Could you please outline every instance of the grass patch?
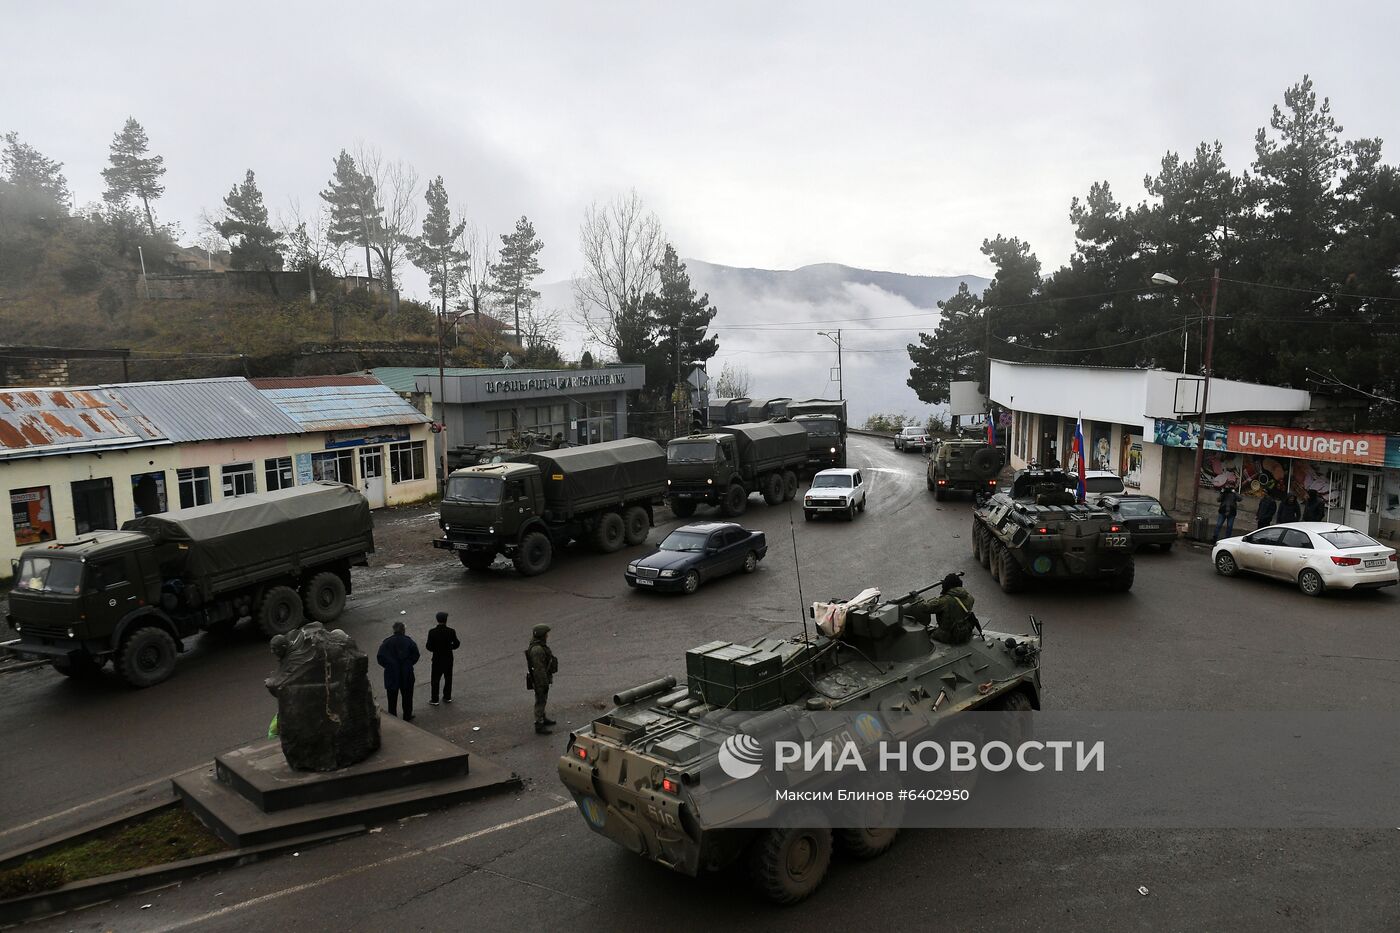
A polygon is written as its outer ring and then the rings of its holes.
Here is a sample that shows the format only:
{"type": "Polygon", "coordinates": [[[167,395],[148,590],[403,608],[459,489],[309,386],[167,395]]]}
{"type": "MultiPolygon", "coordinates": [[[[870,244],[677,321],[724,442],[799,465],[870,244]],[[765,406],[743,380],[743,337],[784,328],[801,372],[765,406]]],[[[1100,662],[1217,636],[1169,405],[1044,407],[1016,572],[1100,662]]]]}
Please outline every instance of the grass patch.
{"type": "Polygon", "coordinates": [[[0,900],[48,890],[79,881],[226,851],[228,847],[183,807],[173,807],[161,811],[142,821],[60,848],[12,868],[0,871],[0,900]]]}

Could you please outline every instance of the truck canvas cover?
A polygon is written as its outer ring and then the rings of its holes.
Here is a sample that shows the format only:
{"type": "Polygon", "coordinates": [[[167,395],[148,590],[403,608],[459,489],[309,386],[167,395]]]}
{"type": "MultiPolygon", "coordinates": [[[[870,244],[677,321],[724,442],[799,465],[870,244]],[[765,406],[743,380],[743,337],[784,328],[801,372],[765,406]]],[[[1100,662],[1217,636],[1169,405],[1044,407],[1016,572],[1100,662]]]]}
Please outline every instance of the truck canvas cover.
{"type": "Polygon", "coordinates": [[[786,407],[787,417],[794,417],[800,414],[828,414],[837,416],[844,426],[847,420],[847,410],[845,401],[825,399],[809,399],[798,402],[790,401],[786,407]]]}
{"type": "Polygon", "coordinates": [[[143,532],[159,544],[174,544],[187,546],[184,568],[189,579],[200,581],[202,590],[217,592],[225,584],[275,564],[296,566],[328,556],[373,552],[372,520],[367,500],[356,490],[340,484],[320,482],[284,490],[246,496],[170,513],[143,516],[124,523],[123,530],[143,532]]]}
{"type": "Polygon", "coordinates": [[[667,463],[665,451],[655,442],[640,438],[629,438],[573,448],[516,454],[512,461],[535,464],[542,473],[544,491],[548,508],[566,515],[632,500],[661,497],[666,491],[667,463]]]}
{"type": "Polygon", "coordinates": [[[734,434],[739,450],[740,461],[745,470],[766,471],[785,466],[805,463],[809,445],[807,431],[799,424],[787,421],[772,421],[743,425],[735,425],[719,428],[718,433],[734,434]]]}

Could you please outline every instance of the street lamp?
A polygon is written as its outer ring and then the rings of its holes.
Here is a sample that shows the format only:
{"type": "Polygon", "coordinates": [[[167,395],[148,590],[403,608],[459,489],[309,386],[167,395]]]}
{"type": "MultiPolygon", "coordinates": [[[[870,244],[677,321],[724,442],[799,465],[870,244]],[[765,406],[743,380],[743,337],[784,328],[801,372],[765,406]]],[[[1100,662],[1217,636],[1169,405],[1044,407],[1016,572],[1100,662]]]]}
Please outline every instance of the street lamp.
{"type": "Polygon", "coordinates": [[[832,340],[836,345],[838,356],[838,400],[844,400],[843,382],[844,372],[842,362],[842,332],[840,328],[832,332],[818,332],[818,334],[832,340]]]}
{"type": "MultiPolygon", "coordinates": [[[[1218,290],[1220,278],[1218,267],[1212,274],[1210,303],[1207,315],[1207,331],[1203,363],[1203,382],[1194,467],[1191,518],[1193,525],[1198,516],[1200,493],[1200,479],[1203,463],[1205,424],[1212,371],[1213,347],[1218,290]]],[[[1179,286],[1180,282],[1172,276],[1158,272],[1150,278],[1154,284],[1179,286]]]]}

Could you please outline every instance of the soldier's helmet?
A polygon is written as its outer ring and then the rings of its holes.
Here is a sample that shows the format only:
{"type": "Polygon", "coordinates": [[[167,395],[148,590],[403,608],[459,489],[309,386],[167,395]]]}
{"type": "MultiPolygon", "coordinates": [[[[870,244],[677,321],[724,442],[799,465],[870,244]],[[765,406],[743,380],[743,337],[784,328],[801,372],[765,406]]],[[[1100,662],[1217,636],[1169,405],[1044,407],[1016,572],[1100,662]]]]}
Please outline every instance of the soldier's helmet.
{"type": "Polygon", "coordinates": [[[549,632],[551,630],[549,625],[544,624],[538,624],[533,627],[532,634],[534,638],[544,638],[549,632]]]}
{"type": "Polygon", "coordinates": [[[948,573],[940,582],[940,587],[944,590],[960,586],[962,582],[961,575],[957,573],[948,573]]]}

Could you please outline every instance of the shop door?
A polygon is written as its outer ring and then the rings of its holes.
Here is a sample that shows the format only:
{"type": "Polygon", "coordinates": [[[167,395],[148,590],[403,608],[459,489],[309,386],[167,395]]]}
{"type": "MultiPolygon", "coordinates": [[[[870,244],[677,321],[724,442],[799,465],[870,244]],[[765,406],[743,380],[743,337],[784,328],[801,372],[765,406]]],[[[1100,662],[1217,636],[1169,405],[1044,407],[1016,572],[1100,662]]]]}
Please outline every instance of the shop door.
{"type": "Polygon", "coordinates": [[[82,534],[101,529],[115,530],[117,526],[112,481],[109,477],[72,483],[72,491],[76,532],[82,534]]]}
{"type": "Polygon", "coordinates": [[[1372,502],[1376,500],[1380,478],[1378,473],[1358,471],[1351,471],[1346,489],[1344,523],[1369,534],[1373,529],[1374,516],[1371,507],[1372,502]]]}
{"type": "Polygon", "coordinates": [[[372,509],[384,507],[385,503],[385,485],[383,465],[383,447],[366,447],[359,450],[360,475],[363,493],[372,509]]]}

